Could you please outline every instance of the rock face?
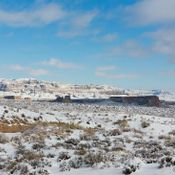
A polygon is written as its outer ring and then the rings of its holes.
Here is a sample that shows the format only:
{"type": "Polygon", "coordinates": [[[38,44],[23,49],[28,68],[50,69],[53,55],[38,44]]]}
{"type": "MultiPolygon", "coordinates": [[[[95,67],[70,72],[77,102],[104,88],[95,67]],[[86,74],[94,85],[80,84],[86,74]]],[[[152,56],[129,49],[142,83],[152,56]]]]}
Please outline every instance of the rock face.
{"type": "Polygon", "coordinates": [[[7,91],[7,85],[1,82],[0,83],[0,91],[7,91]]]}
{"type": "Polygon", "coordinates": [[[158,97],[156,96],[131,96],[117,97],[113,96],[115,97],[110,97],[110,100],[116,102],[128,104],[146,105],[150,106],[154,106],[159,107],[160,105],[160,101],[158,97]]]}
{"type": "Polygon", "coordinates": [[[154,106],[159,107],[160,105],[160,101],[158,97],[156,96],[121,96],[114,96],[109,98],[103,99],[102,98],[96,99],[90,99],[86,98],[80,99],[71,99],[71,97],[69,96],[65,96],[64,98],[59,96],[56,100],[54,100],[55,102],[68,103],[73,103],[88,104],[92,104],[94,103],[98,104],[99,103],[112,101],[114,102],[126,104],[132,104],[141,105],[154,106]]]}

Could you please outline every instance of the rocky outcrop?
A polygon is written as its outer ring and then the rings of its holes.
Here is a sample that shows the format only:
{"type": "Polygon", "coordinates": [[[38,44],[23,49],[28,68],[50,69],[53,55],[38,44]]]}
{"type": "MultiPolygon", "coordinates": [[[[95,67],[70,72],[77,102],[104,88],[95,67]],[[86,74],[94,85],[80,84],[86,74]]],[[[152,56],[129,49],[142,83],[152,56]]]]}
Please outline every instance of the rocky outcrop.
{"type": "Polygon", "coordinates": [[[159,107],[160,105],[160,101],[158,97],[156,96],[125,96],[121,97],[113,96],[114,97],[110,97],[110,100],[114,102],[117,102],[127,104],[132,104],[143,105],[154,106],[159,107]]]}

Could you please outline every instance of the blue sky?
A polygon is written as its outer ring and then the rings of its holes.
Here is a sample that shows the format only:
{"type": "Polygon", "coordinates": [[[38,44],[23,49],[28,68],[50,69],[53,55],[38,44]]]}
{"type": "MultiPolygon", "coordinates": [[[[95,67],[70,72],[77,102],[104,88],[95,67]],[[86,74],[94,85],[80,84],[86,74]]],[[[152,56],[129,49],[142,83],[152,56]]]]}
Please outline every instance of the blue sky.
{"type": "Polygon", "coordinates": [[[129,89],[162,89],[173,90],[175,87],[175,0],[84,0],[12,0],[0,0],[0,7],[0,77],[5,78],[12,78],[31,77],[43,80],[50,80],[68,83],[92,84],[107,84],[129,89]]]}

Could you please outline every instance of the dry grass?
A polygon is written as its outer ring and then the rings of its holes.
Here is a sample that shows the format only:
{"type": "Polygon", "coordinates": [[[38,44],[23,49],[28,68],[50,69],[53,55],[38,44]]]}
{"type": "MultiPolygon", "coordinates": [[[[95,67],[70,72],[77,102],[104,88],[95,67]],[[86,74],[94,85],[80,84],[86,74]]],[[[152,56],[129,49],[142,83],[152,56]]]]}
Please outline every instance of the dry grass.
{"type": "Polygon", "coordinates": [[[87,150],[83,148],[79,150],[77,150],[73,153],[76,155],[81,155],[81,156],[86,154],[87,152],[87,150]]]}
{"type": "Polygon", "coordinates": [[[16,123],[17,124],[10,124],[10,125],[6,123],[0,123],[0,132],[3,133],[10,133],[23,132],[34,127],[34,125],[33,124],[29,124],[25,125],[16,123]]]}
{"type": "Polygon", "coordinates": [[[37,126],[43,126],[45,127],[54,126],[59,128],[59,131],[57,131],[58,136],[59,134],[60,136],[62,132],[65,131],[76,129],[81,129],[83,128],[79,125],[74,123],[55,122],[43,122],[27,123],[26,121],[22,120],[16,120],[16,119],[10,122],[4,121],[6,122],[2,121],[0,123],[0,132],[5,133],[10,133],[23,132],[29,129],[32,129],[37,126]]]}
{"type": "Polygon", "coordinates": [[[44,155],[40,153],[36,153],[31,151],[26,151],[23,155],[23,159],[30,160],[28,161],[34,160],[38,160],[44,157],[44,155]]]}
{"type": "Polygon", "coordinates": [[[118,120],[112,124],[117,125],[119,125],[119,127],[124,128],[129,127],[128,121],[124,119],[122,120],[118,120]]]}
{"type": "Polygon", "coordinates": [[[15,169],[16,165],[17,167],[18,162],[14,160],[15,161],[10,161],[7,167],[6,168],[7,171],[12,171],[10,170],[15,169]]]}
{"type": "Polygon", "coordinates": [[[125,151],[124,147],[118,146],[117,147],[113,147],[112,150],[112,151],[117,152],[121,152],[125,151]]]}
{"type": "Polygon", "coordinates": [[[63,129],[68,129],[66,130],[71,129],[69,130],[74,129],[82,129],[82,127],[78,124],[72,123],[58,122],[43,122],[43,124],[51,126],[55,126],[63,129]]]}
{"type": "Polygon", "coordinates": [[[140,130],[133,128],[132,131],[137,134],[143,135],[144,133],[140,130]]]}
{"type": "Polygon", "coordinates": [[[96,128],[85,128],[84,131],[84,135],[89,136],[94,136],[97,130],[96,128]]]}
{"type": "Polygon", "coordinates": [[[27,119],[23,118],[25,119],[22,119],[16,116],[12,116],[13,120],[9,120],[5,119],[4,118],[0,120],[1,123],[8,124],[24,124],[24,125],[28,124],[28,123],[27,119]]]}

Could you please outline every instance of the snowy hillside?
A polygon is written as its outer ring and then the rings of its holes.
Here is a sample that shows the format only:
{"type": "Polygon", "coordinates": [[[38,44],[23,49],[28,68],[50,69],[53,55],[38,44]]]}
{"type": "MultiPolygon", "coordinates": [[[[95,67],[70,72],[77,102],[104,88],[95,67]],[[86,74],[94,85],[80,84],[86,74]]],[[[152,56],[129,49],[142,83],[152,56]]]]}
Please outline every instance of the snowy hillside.
{"type": "Polygon", "coordinates": [[[72,98],[86,98],[84,97],[93,98],[102,98],[110,96],[108,95],[113,95],[124,94],[125,92],[121,89],[114,87],[103,85],[78,85],[64,84],[56,82],[39,81],[34,79],[21,79],[13,80],[1,79],[0,82],[0,93],[1,95],[8,94],[19,95],[23,97],[30,97],[33,99],[54,99],[56,95],[64,96],[70,94],[72,98]]]}
{"type": "Polygon", "coordinates": [[[0,96],[7,95],[18,95],[24,97],[29,97],[36,100],[39,99],[55,99],[58,95],[60,96],[71,95],[71,98],[107,98],[112,95],[155,95],[159,96],[160,100],[173,101],[175,101],[175,91],[167,92],[169,91],[153,90],[126,90],[116,87],[109,86],[105,85],[75,85],[59,83],[57,82],[39,81],[35,79],[15,79],[11,80],[5,79],[0,79],[0,96]]]}
{"type": "Polygon", "coordinates": [[[171,101],[175,101],[175,91],[171,91],[155,90],[129,90],[125,91],[125,92],[131,95],[154,95],[158,96],[160,100],[171,101]]]}

